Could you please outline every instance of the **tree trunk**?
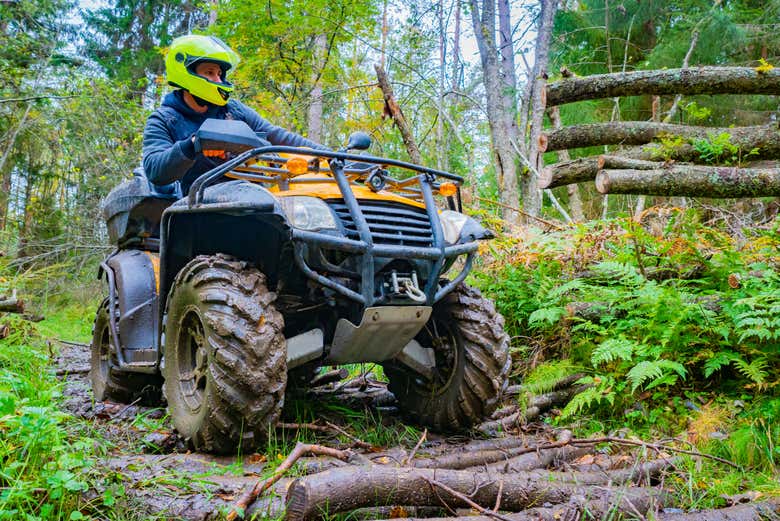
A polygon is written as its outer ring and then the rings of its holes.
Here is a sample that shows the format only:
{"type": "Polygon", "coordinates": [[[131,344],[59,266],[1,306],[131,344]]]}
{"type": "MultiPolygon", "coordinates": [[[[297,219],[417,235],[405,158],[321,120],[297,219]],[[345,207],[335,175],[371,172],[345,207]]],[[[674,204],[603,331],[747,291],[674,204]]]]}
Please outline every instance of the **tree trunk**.
{"type": "MultiPolygon", "coordinates": [[[[567,190],[570,210],[575,221],[583,222],[585,220],[578,183],[572,183],[567,186],[567,190]]],[[[553,126],[556,130],[562,127],[559,108],[556,106],[550,109],[549,114],[550,119],[553,126]]],[[[559,162],[567,162],[571,160],[568,150],[562,150],[557,154],[559,162]]],[[[542,184],[545,169],[540,171],[539,186],[543,189],[548,187],[542,184]]]]}
{"type": "Polygon", "coordinates": [[[531,119],[529,139],[530,144],[528,158],[530,162],[529,169],[522,177],[521,190],[523,201],[524,210],[535,217],[541,213],[542,194],[539,188],[538,175],[543,166],[542,156],[544,151],[539,145],[539,137],[542,132],[546,101],[545,87],[547,75],[546,71],[549,59],[550,41],[554,17],[557,7],[557,0],[542,0],[535,54],[534,71],[533,77],[528,80],[534,82],[531,99],[531,119]]]}
{"type": "Polygon", "coordinates": [[[2,175],[2,180],[0,183],[0,230],[5,230],[6,226],[12,175],[11,169],[6,172],[4,168],[8,158],[13,150],[18,134],[24,126],[31,110],[32,106],[32,102],[27,104],[26,109],[12,133],[2,157],[0,157],[0,175],[2,175]]]}
{"type": "MultiPolygon", "coordinates": [[[[326,508],[329,515],[351,511],[361,507],[392,505],[439,506],[444,501],[451,507],[469,507],[467,503],[437,487],[434,482],[441,483],[481,505],[492,507],[500,494],[501,510],[519,511],[534,505],[547,502],[555,504],[566,502],[575,494],[588,494],[582,486],[586,484],[605,484],[619,482],[609,473],[561,473],[542,471],[512,474],[491,474],[445,469],[397,468],[374,465],[341,467],[295,480],[288,490],[286,521],[313,520],[326,508]]],[[[635,479],[638,473],[625,473],[622,478],[635,479]]]]}
{"type": "MultiPolygon", "coordinates": [[[[691,126],[651,122],[611,122],[568,126],[546,134],[541,140],[545,151],[552,151],[604,145],[644,145],[662,137],[679,137],[688,142],[697,139],[706,140],[724,133],[729,134],[731,144],[739,147],[743,156],[753,149],[758,148],[758,155],[750,157],[761,158],[780,158],[780,131],[777,124],[745,127],[723,128],[691,126]]],[[[661,153],[662,145],[657,145],[657,151],[661,153]]]]}
{"type": "Polygon", "coordinates": [[[780,68],[760,73],[751,67],[702,67],[694,69],[680,69],[637,71],[632,72],[596,75],[586,77],[566,79],[547,85],[547,105],[551,106],[585,100],[648,94],[660,95],[677,94],[777,94],[780,90],[780,68]]]}
{"type": "Polygon", "coordinates": [[[325,60],[327,48],[327,36],[324,32],[315,36],[314,47],[314,53],[316,66],[312,72],[311,80],[313,85],[310,96],[310,103],[307,115],[307,122],[308,138],[316,142],[322,142],[322,121],[323,107],[321,73],[325,66],[324,60],[325,60]]]}
{"type": "Polygon", "coordinates": [[[412,162],[418,164],[422,164],[422,158],[411,130],[402,111],[395,98],[393,90],[385,71],[378,65],[374,65],[379,86],[382,91],[385,102],[385,113],[391,117],[401,134],[402,138],[412,162]]]}
{"type": "MultiPolygon", "coordinates": [[[[520,221],[519,213],[513,210],[519,203],[517,168],[517,159],[512,143],[518,143],[519,134],[514,119],[517,106],[513,104],[507,105],[502,77],[507,71],[501,71],[498,59],[498,50],[496,46],[496,17],[495,0],[482,0],[481,11],[478,0],[470,0],[472,23],[480,55],[486,99],[486,109],[491,135],[491,139],[502,208],[502,219],[510,225],[518,225],[520,221]]],[[[514,70],[508,72],[514,75],[514,70]]]]}
{"type": "Polygon", "coordinates": [[[689,165],[674,165],[669,167],[650,170],[600,170],[596,178],[596,188],[601,194],[612,193],[717,198],[772,197],[780,196],[780,168],[763,168],[704,167],[689,165]]]}
{"type": "Polygon", "coordinates": [[[661,514],[656,518],[660,521],[751,521],[774,520],[780,518],[780,503],[776,500],[769,500],[760,502],[738,505],[721,509],[699,511],[699,512],[684,514],[661,514]]]}

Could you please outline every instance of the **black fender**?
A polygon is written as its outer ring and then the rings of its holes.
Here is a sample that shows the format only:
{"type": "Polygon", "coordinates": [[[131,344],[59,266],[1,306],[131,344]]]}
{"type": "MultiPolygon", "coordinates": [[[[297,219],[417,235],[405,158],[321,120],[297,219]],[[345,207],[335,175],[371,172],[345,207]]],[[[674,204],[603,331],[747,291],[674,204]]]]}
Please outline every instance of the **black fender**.
{"type": "Polygon", "coordinates": [[[269,287],[274,287],[279,272],[285,261],[281,261],[283,247],[291,241],[292,232],[280,204],[270,191],[256,183],[234,180],[207,187],[199,204],[191,206],[186,198],[176,202],[165,211],[162,218],[160,254],[160,310],[164,309],[166,300],[176,274],[190,261],[199,255],[211,255],[222,253],[252,263],[265,273],[268,278],[269,287]]]}
{"type": "Polygon", "coordinates": [[[159,353],[158,297],[155,263],[157,262],[155,254],[139,250],[122,250],[109,257],[104,265],[113,272],[113,277],[119,314],[117,328],[121,353],[120,361],[124,361],[126,369],[146,367],[153,368],[158,365],[159,353]]]}

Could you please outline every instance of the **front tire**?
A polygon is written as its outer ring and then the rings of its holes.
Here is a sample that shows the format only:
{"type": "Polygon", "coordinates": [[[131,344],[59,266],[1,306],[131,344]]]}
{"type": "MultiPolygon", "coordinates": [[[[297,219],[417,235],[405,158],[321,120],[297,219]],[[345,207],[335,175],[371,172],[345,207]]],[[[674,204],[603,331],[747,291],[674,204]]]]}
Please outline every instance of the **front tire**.
{"type": "Polygon", "coordinates": [[[264,274],[245,263],[223,255],[197,257],[181,270],[172,286],[166,306],[163,334],[165,392],[174,426],[194,449],[228,454],[239,448],[244,451],[255,449],[275,425],[283,405],[286,380],[286,350],[282,316],[273,305],[276,295],[267,289],[264,274]]]}
{"type": "Polygon", "coordinates": [[[432,317],[415,339],[423,346],[434,349],[436,361],[436,381],[429,381],[397,363],[385,363],[384,370],[389,379],[389,389],[398,401],[401,412],[411,420],[437,431],[461,431],[483,421],[497,408],[506,384],[511,361],[509,353],[509,339],[504,330],[504,318],[496,311],[492,302],[482,296],[478,289],[461,284],[434,306],[432,317]]]}

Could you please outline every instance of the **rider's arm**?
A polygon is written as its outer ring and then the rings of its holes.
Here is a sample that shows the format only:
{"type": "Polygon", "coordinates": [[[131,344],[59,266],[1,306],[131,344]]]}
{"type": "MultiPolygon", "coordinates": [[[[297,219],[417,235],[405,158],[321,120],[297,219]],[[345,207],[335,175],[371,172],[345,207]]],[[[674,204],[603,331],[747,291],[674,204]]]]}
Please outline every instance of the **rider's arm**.
{"type": "Polygon", "coordinates": [[[175,141],[165,121],[161,115],[156,112],[148,117],[143,137],[143,166],[147,177],[151,182],[161,185],[171,183],[182,178],[195,162],[196,153],[194,143],[190,137],[180,141],[175,141]]]}
{"type": "Polygon", "coordinates": [[[237,101],[233,101],[239,108],[245,122],[256,132],[261,132],[266,133],[266,138],[272,145],[303,147],[307,147],[315,149],[327,149],[329,148],[281,127],[272,124],[260,116],[252,109],[237,101]]]}

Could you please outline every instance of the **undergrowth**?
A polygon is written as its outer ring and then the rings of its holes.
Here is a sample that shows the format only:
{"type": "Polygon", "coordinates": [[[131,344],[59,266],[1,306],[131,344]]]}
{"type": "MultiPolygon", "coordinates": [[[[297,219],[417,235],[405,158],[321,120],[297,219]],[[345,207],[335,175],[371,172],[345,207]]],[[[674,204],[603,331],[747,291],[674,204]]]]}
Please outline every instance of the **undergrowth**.
{"type": "Polygon", "coordinates": [[[512,339],[515,376],[526,376],[534,388],[544,389],[545,372],[560,372],[561,363],[586,374],[578,383],[588,386],[566,405],[554,421],[564,425],[572,425],[582,434],[627,432],[642,436],[683,438],[703,450],[731,460],[754,474],[756,487],[765,481],[760,476],[776,474],[780,450],[780,429],[776,428],[780,402],[780,223],[744,230],[739,238],[701,223],[701,213],[694,210],[650,209],[640,223],[628,218],[578,225],[559,232],[518,239],[505,236],[494,243],[473,279],[497,303],[512,339]]]}

